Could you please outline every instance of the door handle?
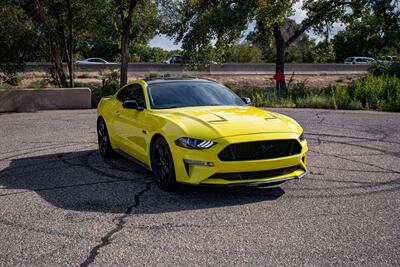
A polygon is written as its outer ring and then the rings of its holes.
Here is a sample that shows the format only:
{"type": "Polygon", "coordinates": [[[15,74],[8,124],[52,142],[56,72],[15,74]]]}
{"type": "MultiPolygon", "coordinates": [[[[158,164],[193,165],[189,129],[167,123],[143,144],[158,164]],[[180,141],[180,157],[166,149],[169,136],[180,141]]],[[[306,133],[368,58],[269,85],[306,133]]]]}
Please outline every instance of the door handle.
{"type": "Polygon", "coordinates": [[[121,115],[120,114],[119,110],[118,112],[117,110],[114,114],[117,116],[121,115]]]}

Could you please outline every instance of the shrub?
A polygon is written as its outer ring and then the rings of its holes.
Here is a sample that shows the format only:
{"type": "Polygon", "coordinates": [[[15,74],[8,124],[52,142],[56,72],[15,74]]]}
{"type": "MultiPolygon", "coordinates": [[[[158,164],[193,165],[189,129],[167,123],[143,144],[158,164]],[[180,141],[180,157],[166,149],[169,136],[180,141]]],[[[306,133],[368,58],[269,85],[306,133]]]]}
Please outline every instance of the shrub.
{"type": "Polygon", "coordinates": [[[289,89],[289,94],[292,99],[303,98],[307,96],[308,96],[308,92],[306,90],[306,84],[304,83],[296,83],[290,88],[289,89]]]}
{"type": "Polygon", "coordinates": [[[362,107],[362,103],[359,101],[355,100],[351,100],[351,101],[347,107],[346,108],[346,109],[355,110],[360,110],[364,107],[362,107]]]}
{"type": "Polygon", "coordinates": [[[362,106],[367,109],[377,109],[391,111],[400,111],[400,78],[393,76],[378,76],[368,75],[368,76],[356,82],[354,86],[354,95],[353,99],[362,103],[362,106]]]}
{"type": "Polygon", "coordinates": [[[369,67],[368,71],[372,74],[376,76],[379,76],[387,74],[391,63],[385,62],[376,62],[369,67]]]}
{"type": "Polygon", "coordinates": [[[276,98],[274,89],[247,88],[246,87],[236,92],[241,97],[247,97],[251,98],[253,105],[258,107],[261,106],[267,106],[267,105],[271,106],[275,102],[276,98]]]}
{"type": "Polygon", "coordinates": [[[382,93],[381,97],[378,102],[378,107],[380,110],[393,111],[400,111],[400,78],[394,77],[387,77],[386,80],[382,93]]]}
{"type": "Polygon", "coordinates": [[[75,88],[82,87],[89,87],[88,83],[80,82],[76,82],[75,80],[74,85],[75,88]]]}
{"type": "Polygon", "coordinates": [[[104,78],[110,80],[118,80],[120,79],[120,75],[119,71],[115,70],[113,70],[104,74],[104,78]]]}
{"type": "Polygon", "coordinates": [[[377,109],[379,100],[383,98],[383,90],[385,86],[386,80],[389,77],[383,76],[376,77],[371,75],[369,75],[357,81],[354,86],[354,98],[362,103],[363,107],[367,109],[377,109]]]}
{"type": "Polygon", "coordinates": [[[400,61],[397,61],[393,62],[378,62],[374,64],[369,68],[369,72],[375,76],[395,76],[399,78],[400,78],[400,61]]]}
{"type": "Polygon", "coordinates": [[[400,79],[395,76],[379,76],[369,75],[357,81],[352,85],[346,85],[323,88],[306,88],[304,84],[297,84],[292,87],[287,98],[277,98],[274,88],[259,89],[261,88],[244,88],[236,92],[240,97],[252,97],[253,105],[258,106],[288,107],[313,108],[319,108],[352,109],[356,110],[361,109],[373,109],[389,111],[400,111],[400,79]]]}
{"type": "Polygon", "coordinates": [[[5,82],[12,86],[16,86],[20,85],[22,79],[21,78],[17,73],[13,73],[9,75],[8,76],[5,80],[5,82]]]}
{"type": "Polygon", "coordinates": [[[352,101],[348,91],[348,87],[343,86],[339,86],[332,90],[332,95],[335,109],[344,109],[349,108],[350,104],[352,101]]]}
{"type": "Polygon", "coordinates": [[[88,73],[82,73],[78,75],[77,74],[77,78],[84,79],[92,78],[92,76],[88,73]]]}
{"type": "Polygon", "coordinates": [[[30,83],[29,88],[36,88],[34,89],[45,88],[48,84],[48,80],[46,79],[39,79],[41,80],[37,80],[30,83]]]}
{"type": "Polygon", "coordinates": [[[111,80],[105,80],[104,84],[102,88],[98,88],[94,90],[92,90],[92,105],[93,107],[97,107],[98,103],[100,102],[101,98],[105,96],[109,96],[115,94],[120,88],[119,81],[114,79],[109,79],[111,80]]]}
{"type": "Polygon", "coordinates": [[[399,78],[400,78],[400,61],[395,61],[397,62],[393,62],[390,66],[388,70],[388,75],[395,76],[399,78]]]}
{"type": "Polygon", "coordinates": [[[103,88],[102,89],[102,95],[105,96],[112,95],[116,93],[119,90],[120,86],[119,81],[117,80],[110,80],[106,81],[103,88]]]}
{"type": "Polygon", "coordinates": [[[308,96],[304,98],[300,98],[296,99],[296,107],[307,108],[323,108],[327,109],[334,108],[334,105],[333,98],[328,96],[321,96],[316,95],[312,96],[308,96]]]}
{"type": "Polygon", "coordinates": [[[153,72],[151,73],[149,73],[148,78],[150,79],[155,78],[161,76],[157,73],[153,72]]]}
{"type": "Polygon", "coordinates": [[[23,70],[25,66],[23,63],[1,63],[0,66],[0,82],[7,83],[12,86],[17,86],[21,83],[21,78],[18,74],[18,72],[23,71],[23,70]]]}
{"type": "Polygon", "coordinates": [[[11,87],[11,85],[8,85],[10,84],[0,82],[0,89],[10,89],[11,87]]]}

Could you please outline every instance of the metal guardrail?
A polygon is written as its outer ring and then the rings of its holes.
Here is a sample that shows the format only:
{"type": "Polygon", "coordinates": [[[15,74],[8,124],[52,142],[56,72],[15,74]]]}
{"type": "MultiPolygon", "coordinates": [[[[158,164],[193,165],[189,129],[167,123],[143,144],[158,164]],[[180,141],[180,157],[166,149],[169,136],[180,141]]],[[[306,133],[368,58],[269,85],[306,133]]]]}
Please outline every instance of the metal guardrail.
{"type": "MultiPolygon", "coordinates": [[[[264,64],[242,63],[211,64],[206,66],[189,66],[174,64],[146,63],[130,63],[128,69],[130,73],[146,74],[151,73],[165,74],[170,73],[187,73],[211,75],[242,75],[275,74],[275,64],[270,63],[264,64]]],[[[368,65],[354,65],[338,64],[288,63],[286,66],[286,73],[305,74],[361,74],[366,73],[369,67],[368,65]]],[[[76,64],[74,69],[79,72],[96,72],[110,70],[118,70],[121,64],[113,63],[107,64],[92,65],[76,64]]],[[[52,66],[52,63],[26,63],[25,72],[44,71],[49,71],[52,66]]]]}

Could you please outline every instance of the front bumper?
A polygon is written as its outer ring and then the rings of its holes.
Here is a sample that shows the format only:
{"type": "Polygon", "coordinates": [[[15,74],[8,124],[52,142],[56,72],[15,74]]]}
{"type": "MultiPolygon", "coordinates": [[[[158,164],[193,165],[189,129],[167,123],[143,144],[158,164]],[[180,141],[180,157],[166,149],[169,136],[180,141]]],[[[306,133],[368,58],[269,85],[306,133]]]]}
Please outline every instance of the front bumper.
{"type": "Polygon", "coordinates": [[[303,178],[309,173],[306,171],[297,176],[291,176],[283,178],[272,179],[266,179],[262,181],[254,182],[244,182],[227,184],[213,183],[208,184],[206,183],[199,184],[205,186],[210,187],[222,187],[226,188],[239,187],[268,187],[278,185],[290,180],[297,180],[303,178]]]}
{"type": "Polygon", "coordinates": [[[230,144],[267,140],[297,139],[299,134],[291,133],[265,133],[263,134],[257,134],[227,137],[215,140],[217,144],[213,148],[202,150],[194,150],[182,148],[174,145],[173,154],[177,181],[183,183],[199,185],[216,186],[256,186],[271,185],[293,179],[298,179],[303,177],[307,174],[306,159],[305,155],[308,150],[307,141],[299,141],[302,148],[301,153],[296,155],[286,157],[262,160],[236,161],[221,161],[217,156],[224,148],[230,144]],[[281,169],[296,166],[292,172],[280,175],[265,177],[258,177],[254,179],[223,179],[217,178],[218,174],[224,174],[237,173],[263,172],[264,171],[281,169]],[[207,166],[195,164],[185,164],[185,161],[194,162],[198,161],[212,163],[207,166]]]}

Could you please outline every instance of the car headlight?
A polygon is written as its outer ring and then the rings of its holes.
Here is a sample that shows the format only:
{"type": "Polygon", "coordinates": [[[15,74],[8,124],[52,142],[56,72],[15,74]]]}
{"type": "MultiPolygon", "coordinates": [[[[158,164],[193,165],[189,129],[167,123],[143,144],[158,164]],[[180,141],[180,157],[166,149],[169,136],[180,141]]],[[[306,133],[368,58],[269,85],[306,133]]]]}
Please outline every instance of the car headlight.
{"type": "Polygon", "coordinates": [[[181,147],[191,149],[206,149],[210,148],[216,144],[215,142],[207,140],[203,140],[186,137],[184,137],[177,139],[175,142],[175,144],[181,147]]]}
{"type": "Polygon", "coordinates": [[[299,137],[300,142],[301,141],[304,141],[305,140],[304,131],[299,137]]]}

